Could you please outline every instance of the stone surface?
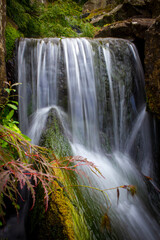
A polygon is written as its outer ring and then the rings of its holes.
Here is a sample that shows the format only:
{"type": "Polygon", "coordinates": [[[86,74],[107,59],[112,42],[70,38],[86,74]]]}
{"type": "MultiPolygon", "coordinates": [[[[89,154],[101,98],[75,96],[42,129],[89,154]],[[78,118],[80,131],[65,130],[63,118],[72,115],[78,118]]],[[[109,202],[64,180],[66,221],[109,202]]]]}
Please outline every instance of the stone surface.
{"type": "Polygon", "coordinates": [[[94,17],[91,22],[94,26],[103,26],[106,24],[108,24],[117,21],[122,21],[131,18],[149,18],[151,17],[151,13],[144,1],[131,1],[127,0],[122,4],[117,5],[113,10],[105,14],[103,14],[100,16],[94,17]]]}
{"type": "Polygon", "coordinates": [[[110,37],[125,38],[134,40],[136,38],[142,38],[143,40],[145,32],[155,21],[154,19],[146,18],[132,18],[134,19],[130,19],[119,22],[116,22],[107,26],[103,27],[95,36],[96,38],[100,37],[104,38],[105,37],[110,37]]]}
{"type": "Polygon", "coordinates": [[[84,4],[83,9],[83,13],[89,12],[96,9],[100,8],[104,8],[106,5],[106,0],[89,0],[84,4]]]}
{"type": "Polygon", "coordinates": [[[6,74],[5,59],[5,33],[6,17],[6,2],[5,0],[1,0],[0,3],[0,104],[4,102],[5,101],[4,96],[4,90],[6,78],[6,74]]]}
{"type": "Polygon", "coordinates": [[[156,115],[160,120],[160,15],[156,20],[154,24],[146,31],[145,38],[145,76],[146,88],[147,102],[149,110],[156,115]]]}

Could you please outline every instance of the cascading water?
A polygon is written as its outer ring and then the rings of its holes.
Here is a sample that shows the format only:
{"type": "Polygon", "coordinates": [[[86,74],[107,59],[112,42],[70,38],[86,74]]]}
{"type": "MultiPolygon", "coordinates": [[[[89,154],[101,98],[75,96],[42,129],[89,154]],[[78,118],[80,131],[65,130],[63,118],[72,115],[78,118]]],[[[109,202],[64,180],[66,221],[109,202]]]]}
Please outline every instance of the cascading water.
{"type": "Polygon", "coordinates": [[[119,203],[117,206],[117,201],[116,194],[114,190],[107,192],[113,207],[107,212],[111,220],[112,232],[108,231],[102,230],[100,220],[107,208],[105,200],[101,193],[87,189],[82,189],[83,196],[86,203],[87,209],[85,214],[90,232],[90,237],[85,239],[92,239],[101,240],[105,239],[142,240],[146,239],[151,240],[158,240],[160,237],[159,227],[148,200],[146,187],[141,173],[154,178],[154,167],[152,163],[153,156],[152,152],[151,130],[148,117],[145,109],[143,72],[137,52],[133,44],[128,41],[120,39],[102,39],[92,40],[81,38],[83,39],[38,39],[24,39],[20,40],[18,50],[18,79],[22,84],[19,91],[20,119],[20,127],[24,133],[28,133],[34,143],[38,143],[42,132],[45,125],[48,114],[51,108],[56,108],[61,116],[65,110],[68,117],[68,127],[65,131],[70,132],[70,142],[74,154],[82,156],[95,163],[106,179],[99,178],[85,169],[89,176],[93,186],[100,189],[106,189],[123,185],[134,185],[138,188],[135,198],[127,197],[125,191],[121,189],[119,203]],[[59,105],[63,110],[59,111],[59,105]]]}

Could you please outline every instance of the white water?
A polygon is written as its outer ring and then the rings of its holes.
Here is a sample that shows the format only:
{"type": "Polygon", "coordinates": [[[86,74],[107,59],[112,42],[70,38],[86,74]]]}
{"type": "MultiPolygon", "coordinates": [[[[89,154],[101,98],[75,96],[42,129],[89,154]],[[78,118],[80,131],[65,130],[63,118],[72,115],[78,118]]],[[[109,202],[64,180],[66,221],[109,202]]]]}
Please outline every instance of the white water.
{"type": "Polygon", "coordinates": [[[30,127],[31,137],[34,136],[34,143],[38,142],[49,112],[53,104],[57,106],[60,105],[67,113],[70,120],[70,128],[67,130],[71,132],[71,145],[75,155],[80,155],[95,163],[106,179],[100,178],[85,169],[89,176],[93,186],[102,189],[106,189],[123,185],[129,185],[134,184],[137,188],[137,194],[134,198],[128,197],[124,189],[120,189],[120,200],[118,206],[115,189],[107,192],[109,196],[112,206],[108,213],[111,219],[111,223],[113,231],[112,234],[102,231],[100,225],[102,214],[104,214],[107,208],[105,200],[101,193],[87,190],[87,191],[82,190],[85,200],[90,207],[91,213],[92,223],[88,223],[91,233],[90,239],[94,239],[101,240],[106,239],[157,240],[160,238],[159,227],[150,208],[146,189],[141,172],[149,176],[154,177],[153,173],[154,168],[152,162],[152,146],[149,123],[144,105],[144,88],[143,73],[139,58],[134,46],[126,40],[107,39],[103,40],[71,39],[61,39],[33,40],[25,39],[20,41],[19,46],[18,61],[19,71],[19,82],[23,82],[18,95],[24,97],[20,101],[20,123],[23,131],[27,132],[30,127]],[[64,88],[67,82],[68,107],[63,105],[63,100],[66,96],[61,93],[60,89],[64,88]],[[30,115],[36,112],[36,116],[32,125],[30,126],[30,115]]]}

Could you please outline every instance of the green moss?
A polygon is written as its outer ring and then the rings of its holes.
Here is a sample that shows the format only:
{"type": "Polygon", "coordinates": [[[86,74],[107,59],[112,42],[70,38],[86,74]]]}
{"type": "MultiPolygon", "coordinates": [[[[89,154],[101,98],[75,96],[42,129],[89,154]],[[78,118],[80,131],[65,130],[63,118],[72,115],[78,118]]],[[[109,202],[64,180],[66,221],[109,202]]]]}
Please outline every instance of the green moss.
{"type": "Polygon", "coordinates": [[[111,11],[115,6],[114,4],[109,4],[103,9],[96,9],[92,11],[91,11],[90,15],[85,19],[90,20],[95,17],[101,15],[103,15],[111,11]]]}
{"type": "Polygon", "coordinates": [[[15,46],[15,43],[16,39],[23,36],[23,34],[22,34],[10,24],[8,23],[6,27],[5,33],[6,43],[6,61],[7,61],[12,58],[13,54],[13,50],[15,46]]]}
{"type": "Polygon", "coordinates": [[[30,213],[29,220],[29,227],[30,231],[28,235],[28,239],[41,240],[45,239],[52,240],[80,240],[82,239],[89,240],[89,232],[86,225],[83,214],[80,209],[74,193],[73,188],[65,189],[64,185],[71,185],[70,177],[68,179],[68,174],[57,168],[55,170],[55,174],[58,178],[58,180],[51,184],[52,192],[49,196],[49,202],[47,211],[45,211],[44,200],[44,193],[42,187],[39,185],[36,190],[37,194],[35,206],[30,213]]]}
{"type": "Polygon", "coordinates": [[[51,194],[47,211],[45,211],[44,200],[43,201],[44,195],[42,189],[39,185],[37,192],[36,204],[34,208],[31,212],[29,218],[30,227],[29,225],[30,232],[29,235],[29,239],[34,239],[42,240],[46,239],[51,240],[53,239],[58,240],[71,240],[75,239],[74,237],[74,233],[72,217],[70,205],[71,204],[69,200],[65,195],[63,190],[55,181],[53,188],[53,193],[51,194]]]}
{"type": "Polygon", "coordinates": [[[64,134],[64,130],[61,122],[55,109],[52,109],[50,112],[46,125],[46,129],[43,131],[40,142],[40,145],[44,146],[53,150],[57,157],[60,158],[64,157],[69,156],[73,153],[72,152],[68,139],[67,139],[64,134]]]}
{"type": "Polygon", "coordinates": [[[71,148],[66,138],[62,135],[61,135],[57,126],[57,123],[54,124],[54,129],[50,128],[45,132],[46,136],[44,140],[44,144],[47,148],[51,148],[55,152],[57,157],[62,157],[71,155],[71,148]]]}

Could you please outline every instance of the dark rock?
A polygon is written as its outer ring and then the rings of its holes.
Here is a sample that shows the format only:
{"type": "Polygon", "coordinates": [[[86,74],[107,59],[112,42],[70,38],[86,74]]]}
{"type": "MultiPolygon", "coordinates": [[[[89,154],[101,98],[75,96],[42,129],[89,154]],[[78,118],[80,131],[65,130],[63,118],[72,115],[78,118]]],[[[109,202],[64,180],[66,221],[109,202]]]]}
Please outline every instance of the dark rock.
{"type": "Polygon", "coordinates": [[[160,0],[148,0],[147,2],[148,10],[149,8],[152,14],[152,17],[155,18],[159,16],[160,14],[160,0]]]}
{"type": "Polygon", "coordinates": [[[89,16],[90,15],[89,11],[88,13],[84,13],[81,17],[81,18],[85,18],[89,16]]]}
{"type": "Polygon", "coordinates": [[[134,19],[130,19],[123,21],[114,23],[104,27],[95,35],[96,38],[103,37],[112,37],[130,39],[140,38],[143,39],[144,37],[145,32],[155,21],[154,19],[146,18],[132,18],[134,19]]]}
{"type": "Polygon", "coordinates": [[[160,15],[156,20],[154,24],[146,31],[145,38],[145,74],[146,88],[147,102],[149,110],[156,115],[160,120],[160,15]]]}

